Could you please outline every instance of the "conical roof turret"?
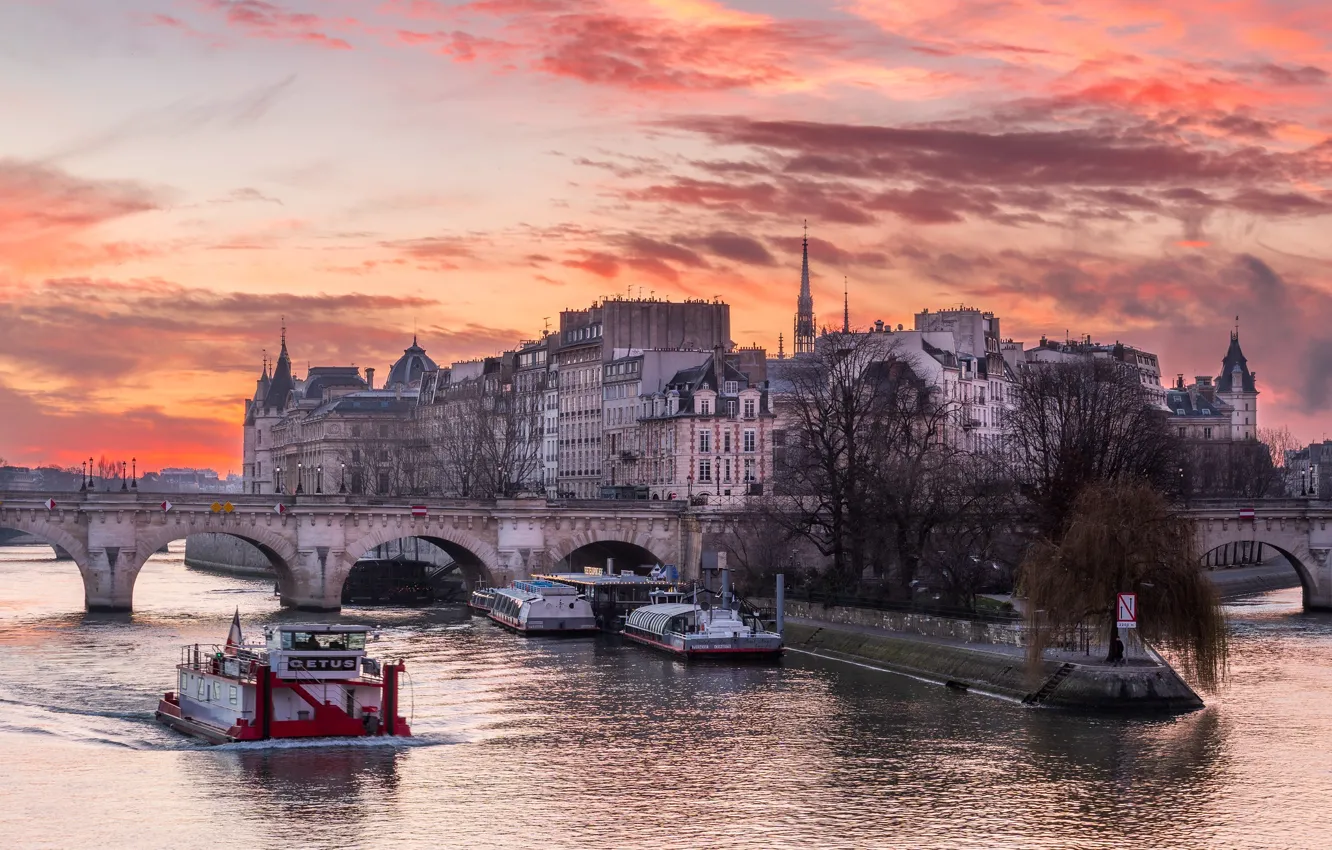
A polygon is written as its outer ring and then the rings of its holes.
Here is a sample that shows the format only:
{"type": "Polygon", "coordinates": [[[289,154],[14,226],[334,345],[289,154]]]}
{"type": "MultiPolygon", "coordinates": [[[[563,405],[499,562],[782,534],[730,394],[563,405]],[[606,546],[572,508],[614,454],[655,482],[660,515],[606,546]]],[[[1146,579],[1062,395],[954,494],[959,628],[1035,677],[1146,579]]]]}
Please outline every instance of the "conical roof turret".
{"type": "Polygon", "coordinates": [[[294,388],[294,380],[292,376],[290,357],[287,348],[284,323],[282,327],[280,353],[264,401],[264,407],[280,410],[285,407],[288,396],[294,388]]]}

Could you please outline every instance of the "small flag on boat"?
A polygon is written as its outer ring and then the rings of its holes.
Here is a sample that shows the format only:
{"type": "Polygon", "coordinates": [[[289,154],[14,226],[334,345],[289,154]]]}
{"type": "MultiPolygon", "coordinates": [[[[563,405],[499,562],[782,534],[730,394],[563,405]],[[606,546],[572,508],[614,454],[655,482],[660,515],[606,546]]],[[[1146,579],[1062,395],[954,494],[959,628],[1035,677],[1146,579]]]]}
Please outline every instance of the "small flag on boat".
{"type": "Polygon", "coordinates": [[[423,505],[413,505],[411,509],[413,517],[424,517],[428,515],[427,507],[423,505]]]}
{"type": "Polygon", "coordinates": [[[173,506],[171,502],[164,500],[160,505],[163,512],[169,512],[173,506]]]}
{"type": "Polygon", "coordinates": [[[241,644],[243,640],[239,618],[239,612],[237,606],[233,619],[226,641],[226,651],[230,654],[234,654],[241,644]]]}
{"type": "Polygon", "coordinates": [[[54,499],[49,498],[43,503],[48,511],[54,510],[57,505],[54,499]]]}
{"type": "Polygon", "coordinates": [[[275,513],[280,514],[284,514],[286,511],[286,506],[280,503],[274,506],[275,513]]]}

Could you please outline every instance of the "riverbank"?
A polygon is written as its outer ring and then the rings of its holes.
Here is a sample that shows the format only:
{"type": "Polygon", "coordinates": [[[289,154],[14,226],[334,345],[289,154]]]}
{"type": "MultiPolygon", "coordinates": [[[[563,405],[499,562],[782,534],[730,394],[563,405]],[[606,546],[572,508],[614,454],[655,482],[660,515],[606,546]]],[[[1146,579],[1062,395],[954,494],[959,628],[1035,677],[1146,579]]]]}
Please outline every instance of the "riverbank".
{"type": "Polygon", "coordinates": [[[1209,570],[1206,574],[1218,591],[1223,601],[1250,595],[1292,588],[1300,586],[1300,581],[1294,569],[1283,558],[1269,563],[1253,566],[1209,570]]]}
{"type": "Polygon", "coordinates": [[[1204,703],[1171,667],[1149,652],[1121,666],[1108,665],[1096,654],[1049,651],[1034,676],[1027,668],[1024,648],[1012,643],[976,643],[961,638],[894,631],[876,626],[801,617],[787,617],[785,631],[786,646],[792,650],[884,669],[955,688],[1035,706],[1113,713],[1180,713],[1202,708],[1204,703]]]}

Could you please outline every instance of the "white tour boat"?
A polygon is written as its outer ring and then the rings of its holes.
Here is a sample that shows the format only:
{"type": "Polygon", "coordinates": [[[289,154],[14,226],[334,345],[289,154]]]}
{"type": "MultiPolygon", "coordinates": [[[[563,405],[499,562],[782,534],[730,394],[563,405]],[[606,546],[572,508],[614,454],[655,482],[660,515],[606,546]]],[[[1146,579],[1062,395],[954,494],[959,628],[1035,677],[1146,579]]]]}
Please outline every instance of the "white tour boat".
{"type": "Polygon", "coordinates": [[[555,635],[597,632],[598,628],[591,604],[574,587],[546,580],[515,581],[511,587],[496,590],[493,604],[487,615],[496,623],[523,634],[540,634],[555,635]]]}
{"type": "Polygon", "coordinates": [[[264,643],[248,645],[242,641],[238,614],[224,647],[183,646],[181,663],[177,665],[178,690],[165,693],[155,714],[158,720],[177,730],[215,743],[290,738],[390,736],[411,736],[407,721],[400,713],[399,677],[403,670],[402,662],[383,664],[366,656],[365,645],[369,626],[286,624],[266,629],[264,643]]]}
{"type": "Polygon", "coordinates": [[[468,606],[475,614],[488,615],[495,603],[496,588],[480,584],[472,592],[469,598],[468,606]]]}
{"type": "Polygon", "coordinates": [[[717,608],[707,603],[678,601],[682,594],[653,594],[656,599],[670,598],[676,601],[660,601],[638,608],[629,614],[622,633],[628,639],[688,660],[711,659],[735,660],[772,660],[779,657],[783,648],[782,635],[762,629],[756,617],[747,621],[727,604],[717,608]]]}

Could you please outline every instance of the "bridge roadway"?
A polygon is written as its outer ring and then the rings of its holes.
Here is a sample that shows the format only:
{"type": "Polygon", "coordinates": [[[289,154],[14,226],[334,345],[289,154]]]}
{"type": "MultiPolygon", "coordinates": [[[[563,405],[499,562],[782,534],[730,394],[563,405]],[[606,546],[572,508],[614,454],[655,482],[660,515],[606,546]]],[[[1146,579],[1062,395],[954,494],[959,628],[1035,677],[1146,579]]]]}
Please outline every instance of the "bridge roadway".
{"type": "MultiPolygon", "coordinates": [[[[743,521],[743,513],[723,507],[690,507],[686,501],[557,501],[522,499],[489,501],[382,499],[338,495],[260,496],[233,494],[156,494],[128,492],[54,493],[0,491],[0,527],[29,533],[69,552],[82,574],[88,610],[130,610],[135,579],[147,558],[167,543],[204,532],[232,535],[256,545],[274,565],[284,605],[316,610],[338,609],[342,584],[355,561],[381,543],[415,536],[440,546],[456,560],[470,578],[501,584],[574,561],[614,555],[621,566],[653,562],[677,564],[684,576],[697,576],[703,549],[716,549],[730,526],[743,521]],[[424,504],[425,516],[415,515],[412,504],[424,504]],[[212,509],[230,502],[233,511],[212,509]]],[[[1261,543],[1282,554],[1300,576],[1306,610],[1332,610],[1332,502],[1307,499],[1271,499],[1255,501],[1195,500],[1182,508],[1197,526],[1199,550],[1203,555],[1237,543],[1261,543]]]]}
{"type": "Polygon", "coordinates": [[[135,579],[146,560],[168,542],[207,532],[231,535],[250,542],[266,555],[276,571],[283,605],[312,610],[338,610],[343,582],[355,561],[380,544],[409,536],[428,540],[448,552],[470,578],[501,584],[552,568],[589,546],[601,557],[614,553],[618,564],[674,563],[686,574],[696,574],[702,544],[698,523],[682,501],[549,502],[538,499],[493,500],[372,499],[336,495],[262,496],[235,494],[151,494],[143,492],[0,492],[0,527],[23,531],[69,552],[82,574],[88,611],[131,610],[135,579]],[[424,516],[413,510],[414,504],[425,506],[424,516]]]}

